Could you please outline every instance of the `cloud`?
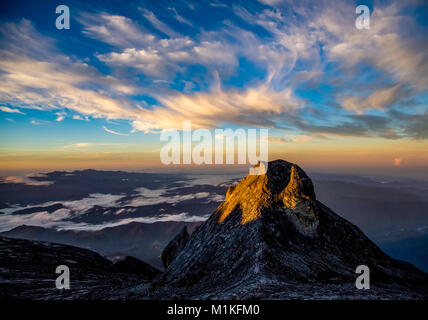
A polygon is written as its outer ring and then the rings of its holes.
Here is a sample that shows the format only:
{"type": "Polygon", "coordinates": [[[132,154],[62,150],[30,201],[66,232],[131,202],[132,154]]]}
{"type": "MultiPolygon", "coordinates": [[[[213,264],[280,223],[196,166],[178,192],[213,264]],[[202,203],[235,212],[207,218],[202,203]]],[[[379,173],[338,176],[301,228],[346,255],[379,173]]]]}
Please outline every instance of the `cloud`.
{"type": "Polygon", "coordinates": [[[77,148],[85,148],[94,146],[97,144],[93,143],[82,142],[80,143],[74,143],[70,145],[63,146],[64,149],[77,148]]]}
{"type": "Polygon", "coordinates": [[[83,33],[89,37],[96,39],[114,46],[125,47],[133,47],[151,43],[155,37],[143,29],[140,25],[128,18],[123,16],[107,14],[107,13],[96,14],[81,13],[80,17],[78,17],[78,21],[85,26],[83,33]]]}
{"type": "MultiPolygon", "coordinates": [[[[195,42],[186,36],[172,39],[150,38],[150,46],[138,50],[138,46],[125,48],[120,52],[114,52],[98,55],[100,60],[112,66],[132,67],[142,70],[148,75],[159,76],[179,70],[185,65],[200,64],[213,69],[214,83],[210,92],[186,94],[169,91],[154,91],[150,94],[158,100],[159,104],[150,109],[142,108],[122,95],[123,89],[118,92],[123,86],[113,78],[100,75],[95,69],[80,61],[73,61],[69,58],[55,53],[50,40],[42,38],[51,50],[48,62],[36,60],[28,57],[31,53],[20,50],[21,55],[14,54],[13,50],[8,50],[5,59],[0,62],[0,68],[3,72],[3,89],[0,85],[0,98],[24,107],[35,107],[45,110],[54,110],[66,108],[87,117],[130,120],[136,130],[148,131],[159,129],[181,128],[183,120],[192,120],[194,127],[213,127],[224,122],[240,124],[274,127],[278,116],[285,116],[289,113],[294,113],[302,103],[293,94],[291,88],[285,87],[274,89],[270,85],[278,73],[274,70],[284,69],[284,64],[274,46],[263,45],[248,32],[232,27],[236,44],[232,44],[225,39],[229,36],[225,31],[202,34],[200,40],[195,42]],[[270,74],[267,84],[256,84],[252,87],[240,90],[221,90],[219,71],[214,69],[237,64],[239,50],[249,52],[251,59],[255,59],[262,63],[269,63],[270,74]],[[91,84],[104,87],[100,90],[81,89],[91,84]]],[[[143,29],[128,18],[102,14],[97,16],[90,16],[85,23],[84,34],[117,46],[132,44],[144,45],[143,29]],[[97,24],[107,22],[104,27],[97,24]]],[[[31,35],[35,38],[41,37],[27,20],[13,26],[21,37],[31,35]]],[[[22,38],[9,39],[14,48],[20,45],[22,38]]],[[[63,120],[62,114],[57,120],[63,120]]]]}
{"type": "Polygon", "coordinates": [[[342,104],[345,109],[357,111],[355,112],[359,113],[363,113],[367,109],[373,109],[384,110],[392,106],[399,101],[404,96],[400,94],[400,85],[396,85],[394,86],[377,90],[373,92],[366,98],[359,98],[356,96],[348,97],[343,100],[342,104]]]}
{"type": "Polygon", "coordinates": [[[89,120],[87,116],[85,117],[80,116],[82,115],[74,115],[73,114],[72,119],[77,120],[83,120],[87,121],[89,120]]]}
{"type": "Polygon", "coordinates": [[[24,115],[26,114],[22,112],[18,109],[15,109],[4,106],[0,106],[0,111],[10,113],[16,113],[24,115]]]}
{"type": "Polygon", "coordinates": [[[74,222],[69,219],[73,217],[73,213],[68,209],[62,208],[50,213],[46,211],[42,211],[25,215],[17,215],[13,216],[5,215],[0,215],[0,231],[3,232],[22,225],[38,226],[48,228],[55,228],[59,230],[79,230],[96,231],[105,228],[118,226],[128,224],[132,222],[149,223],[174,221],[181,222],[196,222],[205,221],[208,217],[207,215],[203,216],[197,216],[184,212],[177,214],[164,214],[148,217],[141,217],[120,219],[110,222],[96,223],[74,222]]]}
{"type": "Polygon", "coordinates": [[[77,200],[57,202],[48,202],[40,204],[23,207],[17,207],[2,209],[6,214],[0,215],[0,231],[5,231],[23,224],[36,226],[51,227],[59,228],[68,226],[72,229],[80,225],[81,224],[71,220],[82,215],[95,206],[106,208],[115,207],[119,199],[123,197],[123,195],[102,194],[97,193],[95,194],[90,194],[88,197],[77,200]],[[46,207],[60,203],[65,207],[50,213],[47,211],[42,211],[26,214],[14,215],[13,212],[24,209],[39,207],[46,207]]]}
{"type": "Polygon", "coordinates": [[[149,47],[141,48],[126,48],[119,52],[113,52],[97,55],[97,58],[108,65],[114,67],[131,68],[139,70],[148,76],[155,77],[157,82],[159,77],[166,79],[173,77],[177,73],[185,73],[188,67],[197,64],[213,69],[217,67],[237,65],[238,60],[236,55],[235,48],[229,44],[216,40],[209,39],[198,42],[192,41],[188,36],[169,39],[155,39],[149,47]]]}
{"type": "Polygon", "coordinates": [[[154,75],[154,76],[163,74],[165,69],[162,58],[157,50],[150,49],[146,49],[137,50],[134,48],[127,48],[121,53],[112,52],[112,53],[97,56],[99,60],[113,66],[131,66],[140,70],[149,75],[154,75]]]}
{"type": "Polygon", "coordinates": [[[323,48],[329,61],[339,63],[340,76],[346,89],[356,92],[345,98],[339,94],[339,99],[345,109],[362,113],[369,109],[385,110],[404,98],[418,92],[423,92],[428,87],[428,65],[424,62],[428,60],[428,43],[426,39],[426,27],[420,26],[410,12],[415,9],[416,2],[411,3],[395,1],[384,6],[377,4],[371,12],[371,25],[369,30],[357,30],[351,22],[355,20],[355,5],[343,3],[336,6],[325,6],[319,14],[315,15],[311,25],[316,31],[317,36],[323,43],[323,48]],[[364,99],[358,91],[370,92],[364,99]],[[373,77],[372,70],[376,70],[377,76],[373,77]],[[369,68],[369,72],[361,71],[369,68]]]}
{"type": "MultiPolygon", "coordinates": [[[[58,113],[65,108],[73,117],[90,118],[123,119],[130,121],[134,129],[149,132],[165,129],[180,129],[183,120],[191,120],[194,128],[211,128],[229,123],[245,126],[288,128],[298,130],[301,134],[327,137],[338,135],[394,138],[411,137],[422,140],[426,135],[426,126],[417,117],[417,113],[410,111],[406,117],[395,117],[389,112],[405,101],[426,90],[428,83],[426,27],[418,24],[412,12],[416,2],[406,3],[377,4],[371,15],[372,23],[370,30],[356,30],[355,25],[355,6],[350,3],[340,3],[332,7],[328,1],[320,1],[315,7],[308,1],[260,1],[274,7],[268,7],[258,4],[248,6],[233,4],[222,10],[226,17],[212,27],[201,23],[202,27],[187,34],[179,34],[171,25],[178,22],[189,25],[174,7],[168,10],[169,16],[145,9],[140,10],[145,19],[136,20],[103,12],[99,14],[79,13],[78,21],[83,25],[83,35],[109,45],[93,54],[104,66],[100,70],[74,57],[59,53],[54,40],[39,34],[28,20],[2,25],[1,31],[3,35],[0,66],[0,100],[19,108],[34,108],[58,113]],[[368,115],[373,109],[388,120],[377,119],[379,127],[373,126],[375,119],[352,117],[348,115],[368,115]],[[135,100],[134,96],[147,96],[155,101],[149,105],[135,100]],[[311,94],[315,92],[322,98],[311,99],[311,94]],[[234,87],[233,79],[243,81],[234,87]],[[178,83],[186,89],[180,93],[178,83]],[[153,28],[161,32],[150,33],[153,28]],[[242,73],[242,69],[252,71],[242,73]]],[[[62,121],[65,115],[60,114],[57,119],[62,121]]]]}
{"type": "MultiPolygon", "coordinates": [[[[95,206],[98,206],[106,208],[115,207],[118,205],[118,200],[120,200],[124,195],[103,194],[99,193],[95,193],[88,196],[88,197],[77,200],[69,201],[65,201],[61,202],[65,207],[79,214],[82,214],[95,206]]],[[[55,203],[50,203],[53,204],[55,203]]]]}
{"type": "Polygon", "coordinates": [[[32,179],[33,178],[38,176],[33,175],[29,175],[31,176],[9,176],[1,178],[0,179],[1,183],[26,184],[24,185],[35,186],[48,186],[54,184],[54,182],[50,181],[40,181],[32,179]]]}
{"type": "Polygon", "coordinates": [[[193,27],[193,23],[188,20],[182,16],[178,14],[177,10],[175,10],[177,9],[173,7],[168,9],[171,10],[174,14],[174,16],[177,20],[178,21],[184,24],[186,24],[193,27]]]}
{"type": "Polygon", "coordinates": [[[191,215],[186,212],[178,214],[168,214],[151,217],[146,217],[130,218],[122,219],[117,221],[98,224],[81,223],[67,226],[68,225],[60,226],[59,229],[68,230],[80,230],[95,231],[103,229],[103,228],[112,227],[128,224],[132,222],[149,223],[174,221],[179,222],[201,222],[206,220],[209,216],[197,216],[191,215]]]}
{"type": "Polygon", "coordinates": [[[66,113],[64,112],[57,112],[56,115],[57,116],[56,121],[60,122],[64,120],[66,115],[66,113]]]}
{"type": "Polygon", "coordinates": [[[119,133],[115,131],[109,129],[104,126],[102,126],[105,131],[116,135],[123,136],[129,136],[129,134],[119,133]]]}
{"type": "Polygon", "coordinates": [[[208,192],[203,192],[180,195],[171,195],[167,194],[169,189],[155,189],[153,190],[142,187],[137,189],[138,195],[134,197],[130,200],[122,203],[122,206],[128,207],[128,206],[132,207],[149,206],[163,203],[176,204],[185,201],[197,199],[208,198],[211,196],[208,192]]]}
{"type": "Polygon", "coordinates": [[[31,120],[31,121],[30,123],[34,125],[42,125],[48,122],[37,120],[31,120]]]}
{"type": "Polygon", "coordinates": [[[401,14],[402,7],[397,3],[384,7],[376,7],[371,16],[372,24],[368,32],[361,32],[343,21],[347,19],[346,15],[341,19],[337,19],[336,13],[333,19],[331,10],[320,16],[316,23],[321,23],[330,32],[341,40],[336,43],[331,43],[328,48],[330,58],[342,60],[345,66],[350,67],[362,62],[369,63],[374,66],[393,76],[396,81],[411,84],[424,89],[428,84],[428,67],[425,62],[428,57],[426,41],[422,40],[424,36],[420,34],[414,20],[408,16],[401,14]],[[407,36],[413,31],[413,36],[407,36]]]}
{"type": "Polygon", "coordinates": [[[258,1],[264,4],[272,6],[282,3],[285,0],[260,0],[258,1]]]}
{"type": "Polygon", "coordinates": [[[0,215],[0,231],[7,231],[13,228],[17,227],[21,225],[27,225],[45,227],[47,228],[60,226],[63,225],[70,225],[71,223],[66,221],[70,214],[70,211],[66,209],[59,209],[52,213],[46,212],[48,211],[43,211],[25,215],[16,215],[12,216],[8,215],[0,215]]]}
{"type": "Polygon", "coordinates": [[[391,120],[395,123],[397,127],[401,128],[402,135],[407,137],[420,140],[424,139],[428,139],[428,111],[425,110],[425,112],[417,114],[415,113],[412,114],[400,112],[399,111],[391,110],[389,113],[391,120]]]}
{"type": "MultiPolygon", "coordinates": [[[[97,118],[104,117],[108,119],[127,119],[134,114],[135,118],[135,111],[128,100],[123,96],[122,91],[127,87],[123,83],[119,85],[113,77],[100,75],[96,69],[80,61],[73,61],[68,57],[57,53],[51,47],[49,39],[41,37],[27,20],[23,20],[18,24],[8,24],[1,29],[8,44],[7,49],[0,50],[2,57],[0,64],[0,99],[11,104],[24,108],[30,108],[49,111],[67,108],[85,116],[91,116],[97,118]],[[46,43],[46,50],[51,50],[49,58],[44,61],[39,59],[46,57],[48,53],[41,54],[37,59],[32,57],[34,55],[33,51],[22,45],[27,38],[40,38],[40,43],[46,43]],[[81,89],[89,84],[94,84],[98,87],[104,87],[100,90],[81,89]]],[[[43,50],[36,46],[35,50],[43,50]]]]}
{"type": "MultiPolygon", "coordinates": [[[[6,208],[1,210],[6,214],[0,215],[0,231],[5,231],[23,224],[30,225],[75,230],[94,230],[136,222],[150,223],[172,221],[182,221],[191,222],[204,221],[209,216],[198,216],[190,215],[186,212],[178,214],[162,214],[154,216],[137,217],[121,219],[116,218],[125,212],[133,212],[133,207],[148,206],[164,203],[177,204],[183,201],[207,199],[204,203],[216,202],[220,202],[224,200],[224,196],[202,192],[181,195],[179,194],[172,195],[167,194],[175,188],[161,189],[150,189],[142,187],[136,189],[130,200],[126,194],[107,194],[95,193],[81,199],[61,202],[53,201],[40,204],[21,207],[6,208]],[[78,218],[86,213],[94,207],[101,207],[111,212],[117,220],[95,224],[80,222],[78,218]],[[13,213],[20,210],[37,207],[46,207],[60,203],[65,207],[50,213],[47,211],[40,211],[28,214],[14,215],[13,213]]],[[[33,181],[25,180],[29,177],[21,178],[14,177],[9,179],[11,181],[22,181],[33,183],[33,181]]]]}
{"type": "Polygon", "coordinates": [[[233,123],[243,125],[255,126],[274,127],[277,116],[295,112],[302,103],[300,100],[293,96],[292,91],[288,89],[278,92],[272,90],[265,86],[261,86],[256,88],[250,88],[244,91],[232,91],[214,90],[209,93],[197,93],[192,95],[180,94],[168,96],[161,96],[157,97],[163,106],[156,107],[151,110],[145,109],[141,111],[141,120],[134,121],[133,125],[135,129],[143,131],[149,131],[153,129],[182,129],[183,121],[192,120],[192,128],[213,128],[217,125],[223,122],[233,123]]]}
{"type": "Polygon", "coordinates": [[[287,139],[286,140],[287,142],[300,143],[304,143],[312,141],[315,138],[321,139],[325,139],[325,137],[317,135],[302,134],[292,135],[286,134],[287,139]]]}
{"type": "Polygon", "coordinates": [[[179,37],[179,34],[170,28],[164,23],[159,20],[154,13],[148,10],[143,8],[139,8],[145,18],[150,22],[153,27],[165,34],[169,36],[174,38],[179,37]]]}
{"type": "Polygon", "coordinates": [[[284,138],[279,137],[269,136],[267,139],[268,142],[279,143],[285,143],[290,141],[284,138]]]}

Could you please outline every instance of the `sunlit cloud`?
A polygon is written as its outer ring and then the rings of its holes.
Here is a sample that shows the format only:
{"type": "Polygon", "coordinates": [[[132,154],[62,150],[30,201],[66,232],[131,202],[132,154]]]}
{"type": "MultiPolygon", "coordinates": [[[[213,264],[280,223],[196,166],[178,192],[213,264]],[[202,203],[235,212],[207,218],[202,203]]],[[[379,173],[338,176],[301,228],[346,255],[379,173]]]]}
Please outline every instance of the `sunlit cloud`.
{"type": "Polygon", "coordinates": [[[81,148],[83,148],[92,147],[96,145],[95,143],[79,142],[81,143],[74,143],[70,145],[63,146],[64,149],[81,148]]]}
{"type": "Polygon", "coordinates": [[[18,109],[11,108],[4,106],[0,106],[0,111],[8,113],[15,113],[25,115],[25,113],[24,113],[18,109]]]}
{"type": "Polygon", "coordinates": [[[87,36],[115,46],[126,47],[132,47],[138,45],[150,44],[154,40],[154,36],[147,32],[137,23],[126,17],[117,15],[113,15],[105,13],[97,14],[81,13],[81,16],[77,20],[85,26],[83,33],[87,36]]]}
{"type": "Polygon", "coordinates": [[[49,181],[40,181],[32,179],[36,176],[32,175],[30,176],[9,176],[1,178],[0,179],[1,183],[6,183],[23,184],[33,186],[48,186],[53,184],[55,182],[49,181]]]}
{"type": "Polygon", "coordinates": [[[129,134],[120,133],[107,128],[108,127],[103,126],[103,128],[106,132],[117,135],[122,136],[129,136],[129,134]]]}
{"type": "Polygon", "coordinates": [[[223,122],[254,126],[276,127],[275,119],[280,115],[291,114],[296,112],[302,102],[292,95],[292,91],[288,89],[278,92],[272,90],[265,86],[255,88],[251,88],[243,92],[237,91],[233,91],[215,90],[209,93],[199,93],[191,95],[179,94],[169,96],[159,97],[158,98],[162,105],[151,110],[141,110],[141,116],[142,120],[137,120],[133,122],[134,128],[144,131],[149,131],[153,129],[181,129],[184,120],[191,119],[193,128],[213,128],[223,122]]]}

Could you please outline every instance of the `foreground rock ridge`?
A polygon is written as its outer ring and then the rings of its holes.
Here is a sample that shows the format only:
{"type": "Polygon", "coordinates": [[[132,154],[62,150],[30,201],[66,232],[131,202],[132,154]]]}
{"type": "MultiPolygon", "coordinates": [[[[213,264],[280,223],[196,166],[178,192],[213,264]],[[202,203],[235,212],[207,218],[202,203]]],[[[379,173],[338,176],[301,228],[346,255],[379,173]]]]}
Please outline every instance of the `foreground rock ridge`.
{"type": "Polygon", "coordinates": [[[135,258],[127,257],[117,263],[113,263],[95,252],[77,247],[41,241],[34,241],[19,239],[13,239],[0,236],[0,300],[9,299],[45,299],[61,300],[90,299],[122,299],[128,288],[138,285],[147,284],[161,272],[153,267],[135,258]],[[55,280],[58,276],[55,271],[58,265],[67,265],[70,269],[70,290],[57,290],[55,284],[55,280]]]}
{"type": "Polygon", "coordinates": [[[149,291],[149,296],[162,297],[165,286],[170,295],[182,298],[292,298],[294,293],[289,286],[301,284],[300,289],[321,286],[322,294],[314,297],[324,298],[343,294],[343,289],[349,293],[344,296],[361,298],[379,295],[385,297],[408,295],[417,291],[420,296],[426,296],[428,280],[427,275],[410,264],[392,259],[384,253],[355,226],[337,215],[323,204],[317,201],[312,181],[299,166],[282,160],[269,161],[266,173],[261,175],[248,175],[235,186],[229,188],[225,200],[211,216],[188,238],[178,246],[176,238],[170,245],[175,248],[181,247],[180,252],[174,251],[175,258],[170,257],[166,271],[155,280],[149,291]],[[360,265],[367,265],[370,269],[372,289],[365,295],[355,288],[356,268],[360,265]],[[336,288],[329,293],[331,286],[336,288]]]}

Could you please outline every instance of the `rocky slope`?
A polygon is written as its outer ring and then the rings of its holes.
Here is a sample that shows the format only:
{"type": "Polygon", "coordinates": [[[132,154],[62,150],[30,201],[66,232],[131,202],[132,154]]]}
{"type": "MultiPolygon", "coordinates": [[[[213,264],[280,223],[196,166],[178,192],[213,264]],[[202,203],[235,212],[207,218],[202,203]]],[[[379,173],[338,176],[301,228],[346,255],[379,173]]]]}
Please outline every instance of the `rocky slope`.
{"type": "Polygon", "coordinates": [[[0,299],[121,299],[125,296],[126,289],[133,286],[145,284],[152,280],[160,271],[137,259],[128,257],[115,264],[92,251],[71,246],[51,243],[7,238],[0,236],[0,299]],[[69,267],[70,273],[70,290],[58,290],[54,282],[59,275],[55,273],[58,265],[65,265],[69,267]]]}
{"type": "Polygon", "coordinates": [[[184,298],[335,298],[398,298],[427,297],[428,275],[409,264],[392,259],[383,252],[355,226],[340,217],[317,200],[311,180],[297,165],[280,160],[270,162],[265,175],[249,175],[236,186],[229,189],[226,198],[213,215],[190,236],[183,248],[169,264],[164,274],[157,278],[148,293],[148,297],[161,298],[167,297],[184,298]],[[357,265],[367,265],[370,269],[371,289],[362,291],[355,288],[356,270],[357,265]]]}
{"type": "Polygon", "coordinates": [[[182,222],[168,221],[166,222],[144,223],[132,222],[128,224],[113,227],[109,227],[96,231],[66,230],[57,230],[34,226],[29,226],[23,225],[6,232],[0,233],[0,235],[5,237],[40,241],[45,241],[75,246],[95,251],[109,257],[124,256],[132,256],[145,261],[158,268],[162,268],[162,262],[159,257],[163,249],[178,232],[186,225],[190,233],[201,223],[199,222],[182,222]]]}

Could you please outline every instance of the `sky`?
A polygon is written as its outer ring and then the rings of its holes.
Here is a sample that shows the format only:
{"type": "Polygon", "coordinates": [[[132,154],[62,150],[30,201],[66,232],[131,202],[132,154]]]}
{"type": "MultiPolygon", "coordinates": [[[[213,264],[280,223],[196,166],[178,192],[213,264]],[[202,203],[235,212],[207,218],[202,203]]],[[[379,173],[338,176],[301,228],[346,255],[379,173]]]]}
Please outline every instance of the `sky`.
{"type": "Polygon", "coordinates": [[[234,1],[60,1],[70,8],[70,29],[57,29],[55,8],[59,3],[55,1],[40,2],[15,0],[0,3],[0,174],[21,171],[41,171],[85,168],[138,170],[146,168],[164,168],[158,156],[164,143],[159,139],[161,130],[182,128],[182,121],[191,120],[193,129],[235,128],[269,128],[269,159],[280,158],[294,162],[309,170],[419,177],[428,178],[428,4],[423,1],[288,1],[284,0],[234,1]],[[370,7],[370,29],[356,29],[356,6],[362,4],[370,7]]]}

